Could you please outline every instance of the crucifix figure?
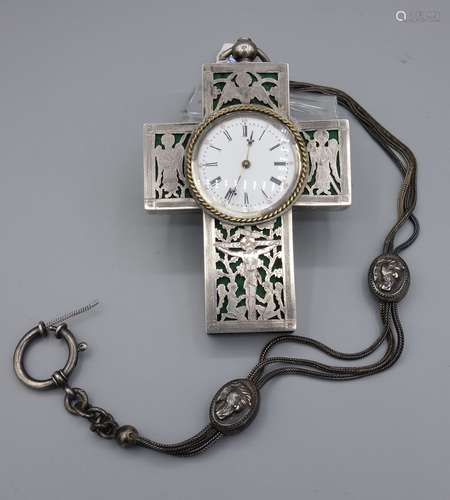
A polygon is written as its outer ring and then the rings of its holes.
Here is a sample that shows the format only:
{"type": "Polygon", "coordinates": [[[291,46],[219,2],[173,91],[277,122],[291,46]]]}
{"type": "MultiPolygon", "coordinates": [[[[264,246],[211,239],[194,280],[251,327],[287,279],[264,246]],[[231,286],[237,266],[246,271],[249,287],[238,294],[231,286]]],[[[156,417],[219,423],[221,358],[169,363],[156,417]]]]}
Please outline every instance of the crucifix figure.
{"type": "MultiPolygon", "coordinates": [[[[236,297],[237,288],[236,277],[237,273],[245,277],[243,288],[244,292],[243,306],[246,312],[241,319],[253,321],[257,320],[257,287],[260,281],[258,271],[261,264],[260,256],[273,252],[279,244],[279,241],[273,240],[257,240],[253,234],[246,234],[240,241],[223,242],[219,241],[215,243],[215,247],[224,254],[235,258],[234,262],[241,262],[238,266],[236,273],[225,273],[218,272],[218,277],[230,277],[232,289],[230,292],[234,292],[234,297],[236,297]]],[[[220,315],[222,310],[225,305],[223,300],[221,306],[217,308],[217,314],[220,315]]],[[[233,307],[230,307],[230,299],[229,301],[229,309],[233,314],[233,307]]],[[[235,310],[241,301],[239,301],[234,308],[235,310]]],[[[267,280],[263,285],[269,286],[267,280]]],[[[259,233],[255,235],[259,238],[259,233]]]]}
{"type": "Polygon", "coordinates": [[[292,241],[292,212],[300,206],[342,208],[351,204],[351,194],[348,120],[339,119],[324,121],[292,122],[289,118],[289,82],[287,65],[274,63],[249,39],[240,39],[220,54],[216,63],[204,65],[202,93],[203,123],[145,124],[144,135],[145,207],[148,211],[203,211],[205,278],[206,332],[213,333],[294,331],[296,327],[296,309],[292,241]],[[297,144],[290,145],[291,137],[297,137],[297,144]],[[300,190],[301,175],[305,176],[300,190]]]}

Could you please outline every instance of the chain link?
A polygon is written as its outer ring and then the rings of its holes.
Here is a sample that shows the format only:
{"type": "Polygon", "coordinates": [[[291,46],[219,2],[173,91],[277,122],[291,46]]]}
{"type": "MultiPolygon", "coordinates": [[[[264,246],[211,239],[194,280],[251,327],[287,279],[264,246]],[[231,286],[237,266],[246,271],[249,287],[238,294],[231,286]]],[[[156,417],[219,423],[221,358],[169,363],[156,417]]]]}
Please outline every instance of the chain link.
{"type": "Polygon", "coordinates": [[[119,425],[111,414],[102,408],[90,405],[87,393],[83,389],[75,387],[73,388],[66,384],[64,388],[65,393],[64,404],[65,409],[70,413],[76,416],[82,417],[86,419],[90,422],[90,430],[99,436],[105,439],[114,439],[119,425]]]}

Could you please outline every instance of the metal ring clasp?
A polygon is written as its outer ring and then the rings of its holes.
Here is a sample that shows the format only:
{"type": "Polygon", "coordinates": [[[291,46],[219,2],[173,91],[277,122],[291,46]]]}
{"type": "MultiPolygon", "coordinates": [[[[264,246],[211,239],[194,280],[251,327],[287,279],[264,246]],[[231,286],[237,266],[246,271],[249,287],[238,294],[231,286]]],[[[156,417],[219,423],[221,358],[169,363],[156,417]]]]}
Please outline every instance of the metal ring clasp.
{"type": "Polygon", "coordinates": [[[75,338],[65,323],[55,326],[47,327],[42,321],[38,325],[25,334],[19,342],[15,350],[13,361],[14,370],[18,379],[28,387],[39,390],[43,390],[53,388],[59,386],[58,381],[67,379],[77,364],[79,351],[84,350],[85,344],[78,344],[75,338]],[[57,370],[52,377],[44,380],[36,379],[29,375],[24,365],[24,357],[26,349],[34,340],[47,336],[49,330],[54,331],[55,337],[64,339],[68,347],[68,358],[63,370],[57,370]]]}

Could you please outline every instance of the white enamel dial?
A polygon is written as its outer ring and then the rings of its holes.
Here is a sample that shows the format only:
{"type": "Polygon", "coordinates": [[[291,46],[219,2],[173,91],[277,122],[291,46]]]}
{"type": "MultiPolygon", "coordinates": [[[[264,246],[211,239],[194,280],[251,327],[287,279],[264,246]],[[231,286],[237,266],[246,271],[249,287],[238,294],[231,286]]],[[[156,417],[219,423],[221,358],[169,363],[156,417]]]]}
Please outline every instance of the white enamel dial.
{"type": "Polygon", "coordinates": [[[262,112],[250,111],[236,111],[225,115],[215,120],[205,129],[194,148],[192,168],[193,179],[198,190],[206,202],[226,215],[233,217],[246,217],[259,216],[269,212],[283,204],[290,195],[298,182],[301,165],[297,142],[291,130],[282,122],[276,118],[262,112]]]}

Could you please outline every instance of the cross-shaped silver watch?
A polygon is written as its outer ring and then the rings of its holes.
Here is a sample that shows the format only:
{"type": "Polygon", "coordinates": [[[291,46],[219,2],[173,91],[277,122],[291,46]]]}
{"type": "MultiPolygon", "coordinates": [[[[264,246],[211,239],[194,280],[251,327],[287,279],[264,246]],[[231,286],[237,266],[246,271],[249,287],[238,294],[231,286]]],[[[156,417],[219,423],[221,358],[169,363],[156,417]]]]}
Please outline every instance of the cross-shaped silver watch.
{"type": "Polygon", "coordinates": [[[145,209],[151,211],[203,211],[205,280],[206,333],[262,332],[291,331],[296,330],[296,311],[292,235],[292,208],[303,207],[342,208],[351,205],[349,122],[344,119],[292,122],[290,118],[288,64],[275,64],[249,39],[240,38],[231,47],[220,54],[216,63],[203,65],[202,96],[203,121],[199,123],[144,124],[145,209]]]}

